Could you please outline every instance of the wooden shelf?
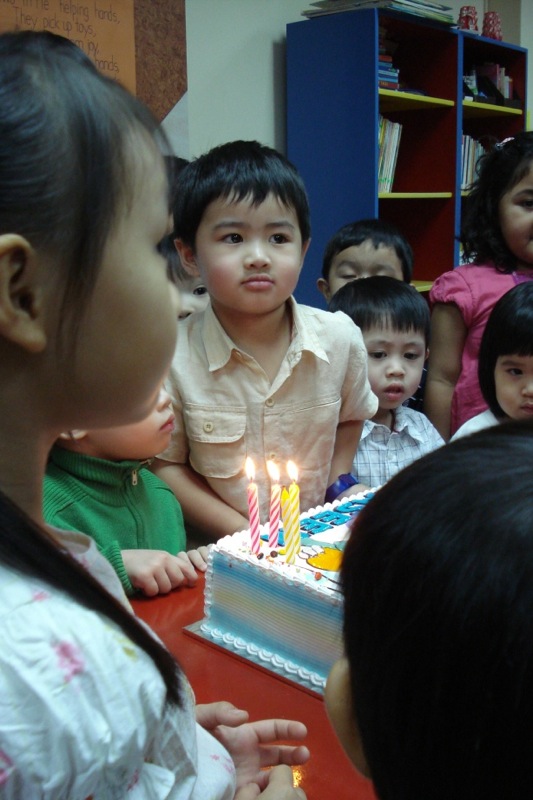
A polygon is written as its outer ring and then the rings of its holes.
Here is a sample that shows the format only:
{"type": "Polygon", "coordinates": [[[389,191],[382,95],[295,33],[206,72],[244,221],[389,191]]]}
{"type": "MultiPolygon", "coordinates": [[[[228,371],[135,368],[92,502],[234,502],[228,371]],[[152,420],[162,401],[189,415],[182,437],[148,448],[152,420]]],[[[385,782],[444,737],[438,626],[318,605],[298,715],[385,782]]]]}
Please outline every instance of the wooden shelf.
{"type": "Polygon", "coordinates": [[[323,250],[333,234],[345,223],[366,218],[381,218],[399,227],[414,251],[414,279],[429,282],[460,263],[459,240],[462,198],[461,184],[462,134],[484,143],[502,140],[525,128],[524,109],[463,101],[463,76],[485,62],[498,63],[512,80],[514,94],[525,106],[527,65],[527,50],[385,8],[373,8],[320,16],[287,25],[287,155],[301,173],[309,194],[313,232],[311,245],[296,292],[297,299],[315,306],[323,303],[315,285],[321,271],[323,250]],[[381,193],[378,180],[379,150],[379,116],[402,126],[394,179],[389,191],[381,193]],[[402,86],[414,88],[412,92],[379,87],[379,34],[384,28],[387,40],[395,43],[390,52],[402,86]]]}
{"type": "Polygon", "coordinates": [[[455,106],[455,102],[451,100],[396,90],[379,89],[378,93],[380,100],[380,110],[386,112],[392,111],[415,110],[419,110],[425,108],[449,108],[455,106]]]}
{"type": "Polygon", "coordinates": [[[502,106],[492,104],[475,102],[463,99],[462,104],[464,117],[503,116],[523,116],[523,110],[518,108],[502,106]]]}
{"type": "Polygon", "coordinates": [[[379,193],[379,199],[426,199],[449,198],[453,197],[453,192],[391,192],[389,193],[379,193]]]}

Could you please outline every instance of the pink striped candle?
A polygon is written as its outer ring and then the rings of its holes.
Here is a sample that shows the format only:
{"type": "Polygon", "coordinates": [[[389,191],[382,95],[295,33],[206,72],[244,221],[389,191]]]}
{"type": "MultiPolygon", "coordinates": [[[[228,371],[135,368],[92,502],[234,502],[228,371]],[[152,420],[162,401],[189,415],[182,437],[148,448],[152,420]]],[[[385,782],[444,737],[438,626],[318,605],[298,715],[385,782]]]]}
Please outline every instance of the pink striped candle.
{"type": "Polygon", "coordinates": [[[257,484],[254,483],[255,469],[252,459],[248,457],[245,463],[245,468],[246,474],[250,482],[247,488],[247,493],[251,546],[252,553],[257,554],[260,552],[260,521],[259,514],[258,493],[257,484]]]}
{"type": "Polygon", "coordinates": [[[269,524],[269,537],[268,542],[269,548],[276,548],[278,544],[279,525],[281,506],[281,488],[279,484],[280,474],[278,467],[274,462],[269,460],[267,463],[267,468],[272,482],[271,487],[270,505],[269,524]]]}

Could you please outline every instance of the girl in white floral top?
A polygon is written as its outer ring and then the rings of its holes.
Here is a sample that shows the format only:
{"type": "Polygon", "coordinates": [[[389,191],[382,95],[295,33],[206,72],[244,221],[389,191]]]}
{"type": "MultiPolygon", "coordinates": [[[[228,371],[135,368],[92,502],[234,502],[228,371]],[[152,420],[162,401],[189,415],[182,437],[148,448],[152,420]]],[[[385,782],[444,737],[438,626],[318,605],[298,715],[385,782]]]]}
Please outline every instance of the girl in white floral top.
{"type": "Polygon", "coordinates": [[[245,713],[224,702],[194,708],[191,689],[170,654],[131,613],[117,577],[87,537],[46,528],[41,515],[43,473],[50,447],[62,430],[129,424],[146,416],[156,402],[158,386],[169,365],[175,346],[177,307],[157,245],[167,231],[168,199],[165,172],[154,138],[156,124],[147,111],[118,84],[102,77],[80,50],[63,38],[43,33],[20,32],[0,35],[0,798],[8,800],[47,798],[51,800],[180,799],[296,800],[305,794],[293,786],[290,766],[307,760],[306,747],[273,745],[276,738],[297,740],[306,734],[303,724],[273,719],[249,724],[245,713]]]}

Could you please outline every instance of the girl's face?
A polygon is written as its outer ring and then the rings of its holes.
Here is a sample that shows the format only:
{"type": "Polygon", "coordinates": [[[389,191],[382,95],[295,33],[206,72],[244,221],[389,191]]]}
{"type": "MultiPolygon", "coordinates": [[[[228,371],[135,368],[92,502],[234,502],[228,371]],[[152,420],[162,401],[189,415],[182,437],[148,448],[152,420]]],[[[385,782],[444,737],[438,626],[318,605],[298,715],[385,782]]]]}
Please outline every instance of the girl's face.
{"type": "Polygon", "coordinates": [[[531,168],[526,176],[507,192],[502,197],[499,204],[499,217],[502,234],[509,248],[516,258],[518,268],[533,268],[533,172],[531,168]]]}
{"type": "Polygon", "coordinates": [[[533,356],[505,355],[497,358],[494,375],[496,395],[498,403],[506,415],[513,420],[533,419],[533,356]]]}
{"type": "Polygon", "coordinates": [[[146,417],[155,406],[161,382],[168,368],[174,352],[177,328],[177,292],[167,279],[166,262],[156,248],[167,231],[168,213],[167,184],[162,160],[152,144],[138,135],[132,145],[132,197],[126,197],[104,248],[103,257],[95,287],[83,317],[73,366],[66,378],[69,409],[75,409],[76,419],[67,427],[98,428],[131,423],[146,417]]]}

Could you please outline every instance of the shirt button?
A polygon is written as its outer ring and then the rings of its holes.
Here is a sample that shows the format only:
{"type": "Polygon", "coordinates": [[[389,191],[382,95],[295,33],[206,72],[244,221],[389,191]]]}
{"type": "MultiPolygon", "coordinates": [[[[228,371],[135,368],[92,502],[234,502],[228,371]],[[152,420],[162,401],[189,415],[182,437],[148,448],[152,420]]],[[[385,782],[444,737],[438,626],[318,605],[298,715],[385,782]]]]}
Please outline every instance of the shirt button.
{"type": "Polygon", "coordinates": [[[276,454],[277,453],[270,453],[267,458],[271,461],[276,462],[277,457],[276,454]]]}
{"type": "Polygon", "coordinates": [[[274,399],[270,397],[266,399],[265,404],[268,407],[272,407],[274,404],[274,399]]]}
{"type": "Polygon", "coordinates": [[[204,432],[209,433],[213,431],[214,427],[213,423],[209,421],[205,421],[207,422],[204,422],[203,427],[204,432]]]}

